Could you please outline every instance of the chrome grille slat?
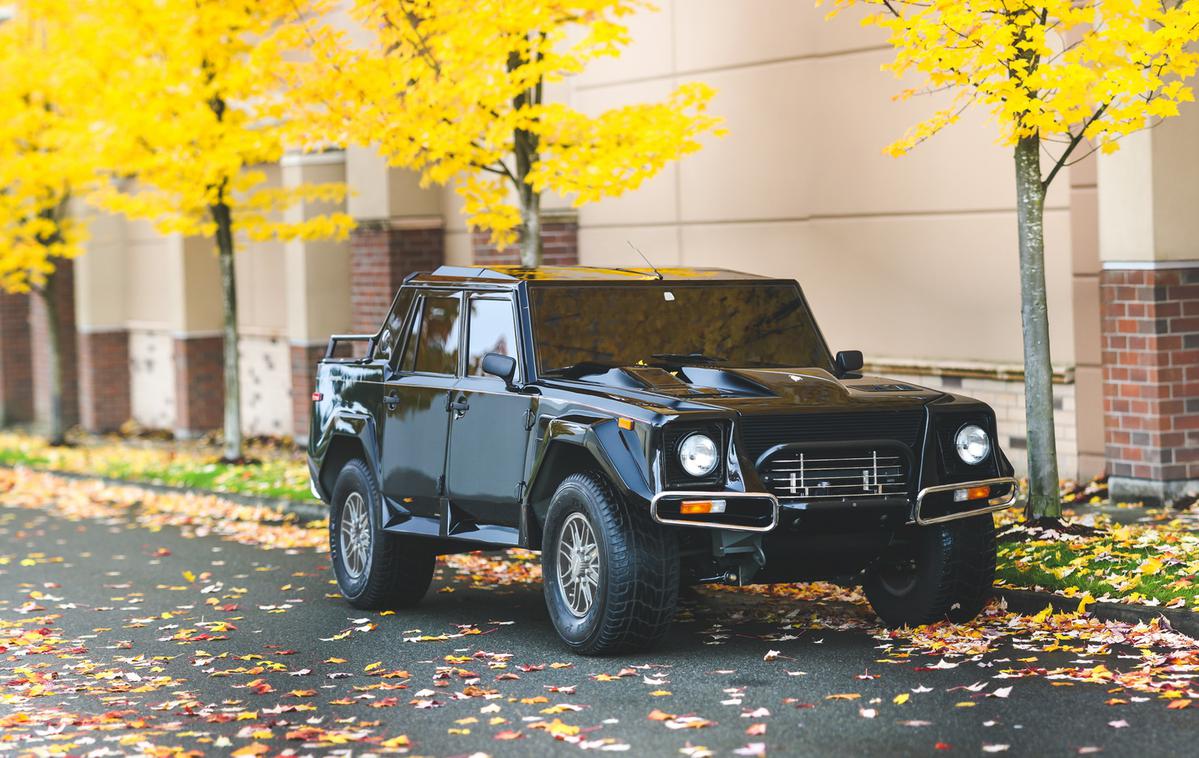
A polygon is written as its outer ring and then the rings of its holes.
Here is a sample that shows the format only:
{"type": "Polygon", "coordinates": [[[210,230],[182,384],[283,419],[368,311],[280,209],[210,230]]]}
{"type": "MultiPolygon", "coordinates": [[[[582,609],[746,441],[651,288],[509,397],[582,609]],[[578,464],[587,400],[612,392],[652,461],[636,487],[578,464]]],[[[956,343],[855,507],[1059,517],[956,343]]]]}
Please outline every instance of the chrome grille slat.
{"type": "Polygon", "coordinates": [[[779,498],[809,500],[896,496],[905,495],[908,489],[907,462],[892,448],[881,450],[869,448],[827,449],[816,449],[809,451],[797,451],[793,448],[781,450],[763,461],[759,473],[768,489],[779,498]]]}

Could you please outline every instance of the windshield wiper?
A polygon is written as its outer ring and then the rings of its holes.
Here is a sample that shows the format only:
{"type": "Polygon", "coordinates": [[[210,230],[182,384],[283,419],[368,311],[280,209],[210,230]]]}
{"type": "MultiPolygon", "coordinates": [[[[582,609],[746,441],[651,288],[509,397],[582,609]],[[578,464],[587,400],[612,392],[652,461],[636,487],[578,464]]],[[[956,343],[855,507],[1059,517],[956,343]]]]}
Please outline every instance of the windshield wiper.
{"type": "Polygon", "coordinates": [[[650,354],[653,358],[669,362],[673,364],[701,363],[710,364],[725,362],[728,359],[717,356],[710,356],[700,352],[694,352],[685,354],[671,353],[660,353],[650,354]]]}

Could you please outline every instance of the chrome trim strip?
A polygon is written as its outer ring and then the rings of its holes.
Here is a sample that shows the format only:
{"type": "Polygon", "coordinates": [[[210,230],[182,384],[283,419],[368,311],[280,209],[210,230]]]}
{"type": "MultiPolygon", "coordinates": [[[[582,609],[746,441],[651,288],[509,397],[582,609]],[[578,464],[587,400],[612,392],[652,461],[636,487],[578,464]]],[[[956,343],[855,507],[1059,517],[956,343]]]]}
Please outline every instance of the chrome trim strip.
{"type": "Polygon", "coordinates": [[[1004,510],[1013,506],[1019,498],[1019,483],[1014,477],[1001,477],[990,479],[926,487],[917,494],[913,521],[908,522],[921,526],[931,525],[1004,510]],[[989,499],[987,507],[926,519],[921,517],[921,507],[923,499],[930,494],[980,486],[993,486],[1002,484],[1012,485],[1009,495],[989,499]]]}
{"type": "Polygon", "coordinates": [[[771,531],[778,525],[780,508],[778,498],[771,493],[763,492],[682,491],[670,490],[656,493],[650,501],[650,515],[656,522],[667,525],[675,525],[693,527],[718,528],[732,531],[761,532],[771,531]],[[712,499],[764,498],[770,500],[773,506],[771,522],[768,526],[760,527],[743,526],[714,522],[661,518],[658,514],[658,502],[665,497],[674,497],[712,499]]]}

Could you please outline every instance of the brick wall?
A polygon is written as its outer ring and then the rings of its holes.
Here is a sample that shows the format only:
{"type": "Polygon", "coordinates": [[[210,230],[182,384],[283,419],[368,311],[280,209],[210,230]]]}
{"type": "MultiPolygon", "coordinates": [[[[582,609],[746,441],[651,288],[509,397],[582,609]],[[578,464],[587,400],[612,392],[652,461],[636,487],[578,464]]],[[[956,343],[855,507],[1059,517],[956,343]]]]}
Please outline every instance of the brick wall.
{"type": "Polygon", "coordinates": [[[79,409],[81,425],[90,432],[114,432],[131,417],[130,384],[129,335],[125,329],[108,331],[79,332],[77,345],[79,409]]]}
{"type": "MultiPolygon", "coordinates": [[[[990,405],[995,410],[999,443],[1016,470],[1017,476],[1025,476],[1027,472],[1027,429],[1023,380],[1019,376],[1009,379],[984,377],[903,373],[879,367],[869,373],[974,398],[990,405]]],[[[1104,472],[1082,467],[1078,450],[1076,397],[1074,384],[1054,382],[1053,388],[1055,432],[1060,476],[1073,479],[1090,479],[1104,472]]]]}
{"type": "Polygon", "coordinates": [[[0,425],[30,422],[33,416],[32,371],[30,349],[29,310],[29,295],[0,292],[0,425]]]}
{"type": "Polygon", "coordinates": [[[1104,270],[1101,279],[1104,398],[1106,455],[1114,497],[1143,496],[1149,499],[1167,499],[1188,489],[1187,482],[1199,481],[1199,268],[1143,270],[1104,270]]]}
{"type": "Polygon", "coordinates": [[[313,345],[309,346],[293,344],[290,348],[291,362],[291,393],[294,431],[293,436],[297,443],[305,444],[308,436],[312,393],[315,387],[315,375],[316,365],[325,352],[326,345],[313,345]]]}
{"type": "Polygon", "coordinates": [[[223,377],[223,338],[208,336],[194,337],[176,337],[174,341],[174,353],[176,394],[175,434],[181,437],[192,437],[223,427],[224,382],[223,377]]]}
{"type": "MultiPolygon", "coordinates": [[[[561,220],[544,220],[542,237],[544,265],[578,265],[578,221],[572,218],[561,220]]],[[[515,244],[501,251],[497,250],[489,241],[489,232],[477,231],[471,233],[472,250],[474,263],[481,266],[498,265],[520,265],[520,249],[515,244]]]]}
{"type": "MultiPolygon", "coordinates": [[[[74,292],[74,267],[72,261],[57,259],[55,272],[47,286],[58,314],[62,388],[63,418],[66,428],[79,424],[79,410],[77,386],[77,355],[74,292]]],[[[47,316],[45,302],[41,296],[31,295],[29,317],[34,410],[35,420],[45,423],[50,413],[48,330],[47,316]]]]}
{"type": "Polygon", "coordinates": [[[432,271],[444,262],[444,233],[441,227],[409,228],[396,227],[386,222],[363,222],[351,233],[351,317],[352,327],[356,333],[374,333],[379,329],[395,294],[406,275],[414,271],[432,271]]]}

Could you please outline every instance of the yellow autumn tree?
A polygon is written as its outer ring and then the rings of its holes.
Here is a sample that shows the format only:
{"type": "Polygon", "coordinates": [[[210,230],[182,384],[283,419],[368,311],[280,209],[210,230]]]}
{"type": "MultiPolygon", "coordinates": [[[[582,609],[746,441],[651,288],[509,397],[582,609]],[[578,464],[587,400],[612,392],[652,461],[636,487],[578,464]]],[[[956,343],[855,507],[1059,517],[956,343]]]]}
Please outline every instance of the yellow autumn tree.
{"type": "Polygon", "coordinates": [[[97,53],[109,75],[95,101],[97,144],[105,165],[121,168],[96,198],[103,207],[131,217],[153,220],[161,232],[213,237],[220,264],[224,318],[224,456],[228,461],[242,457],[236,285],[234,255],[240,240],[343,238],[353,224],[348,215],[333,212],[298,221],[285,221],[282,211],[301,202],[334,203],[345,197],[342,184],[310,184],[282,187],[269,185],[263,166],[278,162],[290,146],[286,93],[280,86],[284,59],[299,55],[300,5],[290,0],[256,0],[252,3],[230,3],[223,0],[111,0],[107,3],[108,39],[97,53]]]}
{"type": "Polygon", "coordinates": [[[419,171],[425,184],[456,181],[471,228],[490,230],[492,242],[502,247],[519,240],[523,266],[537,266],[541,260],[541,195],[547,189],[569,197],[578,205],[636,188],[670,162],[699,149],[702,134],[716,130],[719,120],[705,112],[713,90],[699,83],[681,85],[662,101],[614,108],[593,116],[545,98],[545,88],[583,71],[592,60],[617,55],[629,36],[623,20],[636,10],[650,7],[636,0],[354,0],[349,12],[367,41],[363,43],[327,17],[311,26],[312,65],[297,66],[298,89],[330,139],[377,147],[392,165],[419,171]]]}
{"type": "Polygon", "coordinates": [[[74,53],[94,29],[91,3],[60,0],[28,0],[10,5],[0,21],[0,151],[0,287],[9,292],[31,292],[42,301],[47,318],[49,418],[46,431],[51,445],[64,443],[63,384],[58,300],[73,297],[73,291],[63,288],[56,273],[58,263],[81,254],[85,226],[68,214],[71,197],[87,193],[97,169],[90,146],[89,124],[81,114],[78,102],[95,88],[88,63],[74,53]]]}
{"type": "Polygon", "coordinates": [[[1000,140],[1013,149],[1014,158],[1022,297],[1029,480],[1028,518],[1059,520],[1061,515],[1051,383],[1052,375],[1045,282],[1043,217],[1046,191],[1060,171],[1091,150],[1116,151],[1121,137],[1178,114],[1178,104],[1194,99],[1187,81],[1199,66],[1199,0],[932,0],[836,0],[836,11],[849,6],[868,6],[864,23],[885,29],[896,56],[886,67],[898,77],[914,80],[901,99],[929,92],[945,99],[943,105],[886,150],[900,156],[954,123],[969,108],[984,108],[996,123],[1000,140]]]}

